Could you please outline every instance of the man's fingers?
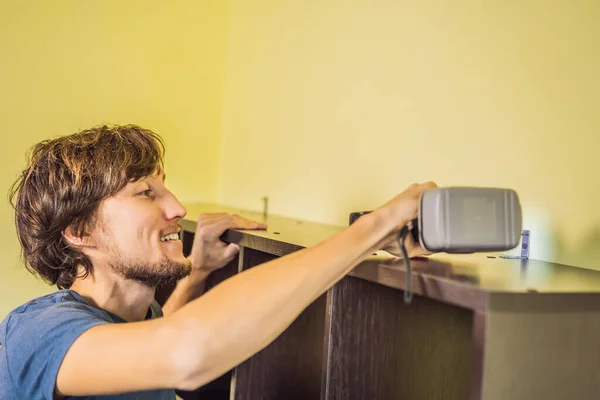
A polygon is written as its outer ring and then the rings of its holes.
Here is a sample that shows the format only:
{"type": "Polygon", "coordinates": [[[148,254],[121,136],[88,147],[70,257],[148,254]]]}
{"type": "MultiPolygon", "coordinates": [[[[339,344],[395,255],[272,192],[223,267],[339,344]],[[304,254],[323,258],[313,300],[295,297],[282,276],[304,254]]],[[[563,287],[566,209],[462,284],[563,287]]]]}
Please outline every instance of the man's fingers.
{"type": "Polygon", "coordinates": [[[205,240],[212,241],[220,237],[226,230],[231,229],[254,230],[263,230],[267,229],[267,225],[259,222],[253,221],[238,215],[221,214],[219,215],[204,215],[199,219],[197,231],[201,235],[196,235],[198,240],[205,240]]]}
{"type": "Polygon", "coordinates": [[[249,219],[236,214],[214,213],[216,214],[202,214],[198,219],[198,225],[203,226],[218,225],[219,229],[223,228],[223,231],[227,229],[256,229],[263,230],[268,228],[267,224],[262,223],[255,221],[249,219]],[[229,225],[228,225],[227,221],[231,221],[229,225]]]}
{"type": "Polygon", "coordinates": [[[220,218],[220,219],[215,221],[212,226],[210,230],[214,233],[216,237],[218,237],[222,234],[228,229],[230,229],[234,227],[233,218],[231,215],[226,215],[221,217],[220,218]]]}
{"type": "Polygon", "coordinates": [[[432,181],[428,181],[418,185],[420,186],[416,189],[419,193],[423,193],[425,191],[436,188],[439,186],[434,182],[432,181]]]}
{"type": "Polygon", "coordinates": [[[233,215],[233,224],[232,229],[260,229],[262,230],[267,229],[267,224],[261,223],[245,218],[238,215],[233,215]]]}
{"type": "Polygon", "coordinates": [[[198,224],[201,225],[210,225],[216,221],[219,221],[230,216],[229,214],[223,213],[208,213],[206,214],[201,214],[198,218],[198,224]]]}
{"type": "Polygon", "coordinates": [[[239,253],[240,249],[239,245],[238,245],[234,243],[229,243],[225,249],[223,254],[226,261],[229,262],[235,257],[235,255],[239,253]]]}
{"type": "Polygon", "coordinates": [[[433,189],[438,187],[437,183],[436,183],[433,181],[428,181],[424,183],[423,182],[422,186],[424,190],[426,190],[433,189]]]}
{"type": "Polygon", "coordinates": [[[432,181],[426,181],[428,182],[420,183],[421,184],[414,183],[409,186],[406,190],[406,192],[410,192],[416,194],[420,194],[427,190],[433,189],[438,187],[436,183],[432,181]]]}

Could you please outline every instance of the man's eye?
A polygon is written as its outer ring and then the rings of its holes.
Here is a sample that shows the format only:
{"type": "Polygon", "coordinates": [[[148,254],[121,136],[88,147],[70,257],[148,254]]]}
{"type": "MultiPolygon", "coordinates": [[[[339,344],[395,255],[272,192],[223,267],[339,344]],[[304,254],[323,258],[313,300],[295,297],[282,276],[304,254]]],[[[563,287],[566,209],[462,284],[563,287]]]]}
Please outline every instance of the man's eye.
{"type": "Polygon", "coordinates": [[[143,196],[150,197],[153,193],[151,189],[148,189],[139,193],[138,194],[143,196]]]}

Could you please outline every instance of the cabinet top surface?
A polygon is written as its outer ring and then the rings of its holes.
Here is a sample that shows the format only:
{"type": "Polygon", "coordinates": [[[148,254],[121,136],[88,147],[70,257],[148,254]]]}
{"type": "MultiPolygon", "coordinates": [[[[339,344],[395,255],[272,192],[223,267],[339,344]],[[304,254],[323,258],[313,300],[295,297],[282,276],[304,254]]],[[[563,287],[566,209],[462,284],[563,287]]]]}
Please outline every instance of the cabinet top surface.
{"type": "MultiPolygon", "coordinates": [[[[483,293],[532,294],[550,293],[565,294],[600,294],[600,270],[595,270],[531,259],[527,260],[499,258],[500,253],[479,253],[464,255],[457,255],[441,253],[420,259],[411,260],[413,271],[413,287],[416,293],[426,294],[430,291],[463,293],[460,295],[475,298],[483,293]]],[[[304,221],[292,218],[270,215],[265,219],[261,213],[247,211],[225,206],[206,204],[186,204],[188,212],[182,223],[183,229],[194,232],[198,216],[203,213],[224,212],[238,214],[251,219],[269,224],[266,231],[234,231],[235,239],[242,246],[282,256],[297,250],[315,245],[347,227],[304,221]]],[[[399,289],[403,289],[406,276],[403,258],[397,258],[383,251],[378,251],[357,266],[351,275],[399,289]]]]}

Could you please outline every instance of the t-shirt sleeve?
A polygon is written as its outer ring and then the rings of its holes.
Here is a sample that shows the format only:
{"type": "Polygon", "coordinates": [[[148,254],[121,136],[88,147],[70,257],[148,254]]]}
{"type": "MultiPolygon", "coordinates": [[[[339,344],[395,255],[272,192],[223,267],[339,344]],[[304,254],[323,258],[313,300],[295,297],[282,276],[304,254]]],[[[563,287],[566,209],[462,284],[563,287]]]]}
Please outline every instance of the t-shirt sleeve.
{"type": "Polygon", "coordinates": [[[69,348],[80,335],[90,328],[107,322],[86,305],[75,302],[66,302],[57,304],[49,308],[38,312],[15,314],[11,316],[6,328],[6,352],[8,369],[14,384],[20,392],[21,399],[43,399],[52,400],[59,368],[69,348]]]}

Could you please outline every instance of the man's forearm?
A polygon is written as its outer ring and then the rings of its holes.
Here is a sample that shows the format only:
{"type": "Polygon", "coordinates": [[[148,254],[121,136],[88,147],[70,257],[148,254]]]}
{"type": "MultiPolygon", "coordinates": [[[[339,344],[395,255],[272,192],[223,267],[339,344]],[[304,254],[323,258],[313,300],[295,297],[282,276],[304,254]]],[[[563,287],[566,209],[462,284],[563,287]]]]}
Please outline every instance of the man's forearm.
{"type": "Polygon", "coordinates": [[[165,316],[169,315],[176,311],[189,302],[201,296],[205,290],[206,279],[208,275],[208,272],[201,270],[195,269],[190,275],[180,280],[167,300],[162,308],[163,312],[165,316]]]}
{"type": "Polygon", "coordinates": [[[361,218],[347,229],[313,247],[304,249],[243,272],[225,281],[200,298],[189,303],[173,315],[173,324],[183,331],[182,341],[189,346],[190,363],[195,365],[186,382],[181,384],[184,389],[195,388],[217,377],[265,347],[284,331],[305,308],[352,269],[385,240],[390,232],[384,220],[374,215],[368,215],[361,218]]]}

